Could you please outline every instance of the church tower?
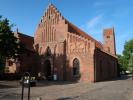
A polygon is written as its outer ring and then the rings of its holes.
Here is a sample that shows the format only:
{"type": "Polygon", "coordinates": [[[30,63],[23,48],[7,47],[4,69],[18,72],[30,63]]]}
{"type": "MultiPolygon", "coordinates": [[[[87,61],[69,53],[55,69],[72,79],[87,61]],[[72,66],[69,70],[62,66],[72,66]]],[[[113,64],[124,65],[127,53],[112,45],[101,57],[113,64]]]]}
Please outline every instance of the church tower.
{"type": "Polygon", "coordinates": [[[115,43],[115,39],[114,28],[109,28],[111,29],[104,29],[103,34],[104,39],[104,43],[103,47],[104,45],[104,50],[109,53],[113,55],[116,55],[116,50],[115,43]]]}

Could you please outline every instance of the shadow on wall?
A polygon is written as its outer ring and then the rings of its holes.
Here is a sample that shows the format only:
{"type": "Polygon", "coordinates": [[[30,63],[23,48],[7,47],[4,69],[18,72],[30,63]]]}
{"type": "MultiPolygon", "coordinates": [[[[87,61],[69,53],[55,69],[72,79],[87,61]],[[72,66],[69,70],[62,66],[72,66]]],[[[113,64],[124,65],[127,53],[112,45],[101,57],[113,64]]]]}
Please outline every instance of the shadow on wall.
{"type": "MultiPolygon", "coordinates": [[[[67,59],[64,59],[63,68],[63,78],[64,80],[78,82],[80,80],[81,76],[80,72],[80,68],[78,70],[78,66],[79,67],[81,67],[77,65],[77,70],[76,67],[72,66],[70,66],[70,62],[69,61],[66,57],[65,55],[60,55],[56,57],[58,58],[56,59],[60,59],[65,58],[67,59]]],[[[62,71],[61,69],[60,71],[62,71]]],[[[73,64],[72,63],[72,65],[73,65],[73,64]]],[[[61,67],[61,66],[60,65],[60,67],[61,67]]],[[[59,69],[60,69],[60,68],[59,67],[59,69]]]]}
{"type": "Polygon", "coordinates": [[[96,48],[94,57],[95,61],[95,74],[96,72],[95,76],[95,80],[96,82],[109,80],[113,79],[117,77],[117,58],[114,57],[98,49],[97,50],[96,48]]]}
{"type": "MultiPolygon", "coordinates": [[[[21,75],[22,76],[24,72],[29,72],[31,75],[32,76],[38,77],[38,73],[43,70],[40,68],[42,67],[41,64],[41,56],[40,56],[36,53],[31,53],[30,51],[30,55],[28,51],[26,55],[26,53],[22,55],[21,54],[20,62],[20,66],[16,73],[0,74],[0,79],[3,80],[17,80],[21,79],[21,75]]],[[[80,72],[78,75],[73,75],[73,66],[70,66],[69,64],[69,60],[67,60],[66,55],[60,54],[62,55],[56,54],[51,55],[50,56],[53,60],[53,66],[54,64],[53,69],[55,69],[56,67],[57,71],[58,72],[53,71],[52,73],[52,78],[53,76],[53,74],[56,73],[57,73],[57,80],[59,81],[69,81],[68,84],[69,82],[72,83],[70,82],[74,83],[79,81],[81,77],[81,76],[80,72]]],[[[64,82],[66,83],[68,82],[64,82]]]]}
{"type": "Polygon", "coordinates": [[[79,73],[76,75],[73,74],[75,69],[74,68],[73,66],[70,66],[70,63],[66,55],[66,46],[67,48],[66,43],[65,39],[64,42],[60,44],[57,44],[62,48],[58,48],[61,50],[59,50],[60,52],[58,55],[56,51],[56,47],[55,45],[54,52],[52,55],[50,47],[48,46],[45,52],[41,57],[41,60],[42,58],[44,63],[46,60],[49,60],[50,61],[52,66],[51,71],[53,72],[49,73],[47,72],[47,68],[48,69],[45,63],[44,64],[43,67],[46,67],[43,69],[46,69],[44,73],[45,73],[45,74],[47,78],[47,75],[52,73],[52,75],[56,74],[57,76],[57,80],[66,81],[73,81],[78,82],[80,80],[81,76],[81,74],[79,73]]]}
{"type": "Polygon", "coordinates": [[[20,59],[20,68],[19,68],[17,73],[21,74],[21,75],[25,72],[29,72],[32,76],[36,76],[39,71],[40,67],[41,69],[40,64],[41,66],[40,61],[40,56],[37,54],[39,53],[28,51],[27,52],[22,55],[21,54],[19,61],[20,59]]]}
{"type": "MultiPolygon", "coordinates": [[[[53,54],[52,55],[50,48],[46,49],[45,54],[41,55],[40,56],[37,52],[33,51],[28,51],[30,50],[24,51],[26,52],[19,56],[20,67],[18,67],[18,68],[15,74],[16,74],[16,78],[18,75],[20,79],[20,76],[22,76],[24,72],[29,72],[31,75],[32,76],[38,77],[38,73],[40,72],[44,72],[44,68],[43,70],[41,69],[47,65],[43,65],[42,67],[42,58],[45,59],[50,59],[48,58],[52,59],[53,69],[52,67],[51,72],[47,72],[47,73],[51,73],[52,78],[55,73],[57,74],[57,80],[62,81],[67,81],[78,82],[80,79],[81,77],[80,70],[79,73],[78,73],[78,69],[76,72],[73,66],[70,66],[70,63],[66,55],[66,41],[63,42],[65,43],[60,44],[58,44],[62,46],[61,51],[63,53],[57,54],[55,49],[53,54]],[[76,73],[77,73],[79,74],[73,74],[76,73]]],[[[10,77],[7,75],[8,76],[7,79],[10,79],[10,77]]],[[[11,76],[11,79],[13,78],[15,78],[11,76]]],[[[5,80],[5,77],[4,78],[5,80]]]]}
{"type": "Polygon", "coordinates": [[[44,59],[44,62],[49,60],[50,62],[52,58],[52,62],[53,66],[51,69],[51,70],[50,74],[47,69],[48,69],[47,66],[49,67],[52,65],[48,66],[50,65],[47,65],[47,63],[44,63],[43,68],[44,66],[44,72],[47,77],[47,73],[49,73],[53,78],[53,74],[54,75],[56,74],[57,76],[57,80],[61,81],[65,81],[78,82],[80,80],[81,76],[81,75],[80,73],[76,75],[73,75],[73,73],[75,69],[73,68],[74,67],[69,65],[69,60],[67,60],[66,55],[62,54],[53,54],[49,55],[45,54],[46,55],[42,56],[42,59],[44,59]]]}
{"type": "MultiPolygon", "coordinates": [[[[24,74],[22,73],[29,72],[30,72],[32,76],[36,76],[39,70],[40,64],[40,58],[38,54],[32,51],[26,50],[25,52],[18,57],[18,59],[17,63],[14,64],[16,64],[17,68],[16,66],[16,70],[15,73],[0,73],[0,80],[20,80],[22,75],[24,74]],[[19,62],[19,66],[17,66],[17,65],[19,62]]],[[[10,68],[13,67],[14,63],[12,66],[9,66],[10,68]]]]}

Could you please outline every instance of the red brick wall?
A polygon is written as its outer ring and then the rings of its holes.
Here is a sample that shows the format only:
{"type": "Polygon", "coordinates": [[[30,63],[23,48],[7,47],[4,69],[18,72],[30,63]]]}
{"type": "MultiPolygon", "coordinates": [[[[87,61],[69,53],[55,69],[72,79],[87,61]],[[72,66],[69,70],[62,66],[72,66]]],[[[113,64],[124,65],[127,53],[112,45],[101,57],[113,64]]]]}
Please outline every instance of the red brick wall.
{"type": "Polygon", "coordinates": [[[95,61],[95,81],[100,81],[107,80],[113,78],[117,76],[117,58],[114,57],[109,55],[110,54],[108,54],[97,49],[95,51],[95,59],[94,57],[95,61]]]}
{"type": "Polygon", "coordinates": [[[69,72],[67,73],[70,73],[68,77],[69,78],[71,79],[69,80],[75,80],[75,77],[73,77],[73,70],[72,72],[73,66],[73,61],[76,57],[79,60],[80,64],[80,73],[81,75],[79,79],[77,77],[77,81],[89,81],[93,82],[94,80],[94,69],[93,56],[95,47],[95,43],[93,41],[86,39],[85,38],[80,36],[73,33],[68,33],[67,38],[67,52],[68,66],[69,72]]]}

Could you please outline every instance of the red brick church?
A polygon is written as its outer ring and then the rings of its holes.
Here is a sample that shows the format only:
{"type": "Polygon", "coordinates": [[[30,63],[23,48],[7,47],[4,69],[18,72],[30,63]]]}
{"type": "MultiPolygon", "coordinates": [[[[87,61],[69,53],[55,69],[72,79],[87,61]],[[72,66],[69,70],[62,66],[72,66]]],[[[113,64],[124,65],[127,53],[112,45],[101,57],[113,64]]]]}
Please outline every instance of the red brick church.
{"type": "MultiPolygon", "coordinates": [[[[46,79],[53,76],[53,75],[57,75],[57,79],[59,80],[78,81],[82,82],[87,81],[93,82],[96,81],[100,81],[110,79],[117,76],[117,61],[116,54],[115,39],[114,28],[106,29],[103,32],[104,42],[103,44],[99,42],[86,33],[81,30],[77,27],[64,18],[61,14],[56,8],[53,4],[49,4],[49,5],[44,14],[41,18],[39,23],[34,34],[34,42],[33,44],[33,40],[30,40],[33,45],[34,49],[33,51],[32,49],[32,55],[35,53],[39,54],[39,64],[31,63],[32,67],[32,69],[37,72],[36,73],[40,72],[44,73],[46,79]]],[[[32,59],[28,61],[31,62],[37,62],[37,60],[33,60],[33,56],[32,59]]],[[[21,71],[24,67],[20,65],[18,65],[21,66],[21,71]]],[[[27,58],[22,58],[24,59],[28,59],[28,55],[27,58]]],[[[24,38],[27,39],[29,38],[24,38]]]]}

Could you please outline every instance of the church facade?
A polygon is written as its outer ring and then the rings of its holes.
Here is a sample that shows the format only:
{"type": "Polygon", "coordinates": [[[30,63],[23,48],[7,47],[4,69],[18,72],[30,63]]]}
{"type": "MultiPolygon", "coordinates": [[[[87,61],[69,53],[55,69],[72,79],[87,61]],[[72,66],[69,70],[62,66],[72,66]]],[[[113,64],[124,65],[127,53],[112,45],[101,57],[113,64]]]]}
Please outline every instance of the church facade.
{"type": "Polygon", "coordinates": [[[117,60],[116,56],[115,39],[114,28],[106,29],[103,30],[104,43],[101,43],[96,40],[87,34],[65,19],[53,4],[50,4],[41,18],[39,23],[34,34],[34,46],[35,52],[39,54],[40,58],[40,66],[34,66],[38,68],[38,72],[43,72],[47,79],[56,75],[58,80],[79,81],[83,82],[88,81],[92,82],[105,80],[110,79],[117,76],[117,60]]]}

